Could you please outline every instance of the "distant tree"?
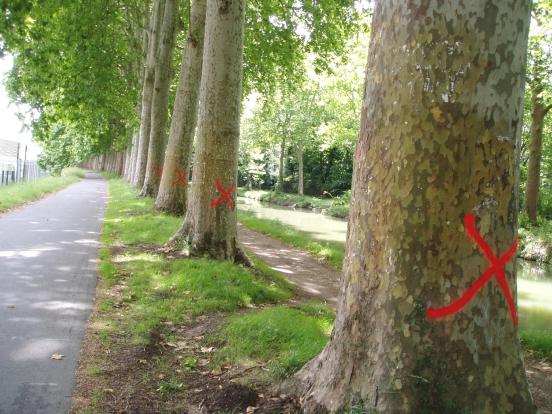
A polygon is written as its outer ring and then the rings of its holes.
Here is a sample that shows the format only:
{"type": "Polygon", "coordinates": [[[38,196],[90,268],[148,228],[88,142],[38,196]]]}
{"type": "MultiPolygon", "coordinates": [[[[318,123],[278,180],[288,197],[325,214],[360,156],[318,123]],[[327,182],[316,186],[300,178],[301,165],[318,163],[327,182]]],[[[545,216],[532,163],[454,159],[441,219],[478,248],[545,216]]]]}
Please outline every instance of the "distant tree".
{"type": "Polygon", "coordinates": [[[531,30],[531,35],[529,45],[529,53],[528,82],[531,106],[531,120],[527,177],[525,192],[525,206],[530,221],[535,224],[537,220],[537,213],[540,189],[544,122],[546,116],[552,108],[552,82],[550,77],[552,72],[552,52],[551,48],[552,40],[552,4],[548,1],[536,1],[533,5],[533,21],[535,25],[531,30]]]}

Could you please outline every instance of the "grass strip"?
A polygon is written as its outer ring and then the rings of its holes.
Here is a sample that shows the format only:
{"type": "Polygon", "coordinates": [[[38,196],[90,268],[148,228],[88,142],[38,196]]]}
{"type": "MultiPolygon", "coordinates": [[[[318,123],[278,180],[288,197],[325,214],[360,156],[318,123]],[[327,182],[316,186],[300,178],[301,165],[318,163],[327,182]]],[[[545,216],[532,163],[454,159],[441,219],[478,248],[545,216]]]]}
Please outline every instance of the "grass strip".
{"type": "Polygon", "coordinates": [[[64,170],[60,176],[56,176],[43,178],[33,181],[13,184],[6,186],[0,186],[0,213],[4,212],[29,202],[42,198],[48,194],[59,190],[83,178],[84,176],[84,171],[77,168],[69,168],[64,170]]]}

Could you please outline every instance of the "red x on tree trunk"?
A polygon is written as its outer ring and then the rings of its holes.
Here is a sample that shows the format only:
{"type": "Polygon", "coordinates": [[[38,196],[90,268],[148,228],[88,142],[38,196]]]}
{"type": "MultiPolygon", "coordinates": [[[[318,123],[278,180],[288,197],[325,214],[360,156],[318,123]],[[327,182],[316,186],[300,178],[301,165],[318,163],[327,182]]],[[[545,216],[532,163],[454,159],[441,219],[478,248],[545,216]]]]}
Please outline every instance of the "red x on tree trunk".
{"type": "Polygon", "coordinates": [[[187,174],[186,174],[180,169],[178,165],[177,164],[175,171],[175,172],[177,176],[176,180],[173,183],[173,187],[175,187],[179,184],[182,184],[186,189],[188,186],[187,174]]]}
{"type": "Polygon", "coordinates": [[[216,183],[215,184],[221,194],[218,198],[211,203],[211,207],[213,208],[217,206],[218,204],[224,200],[226,200],[231,209],[234,209],[234,203],[230,194],[231,193],[235,190],[236,186],[234,185],[233,185],[227,189],[224,188],[220,180],[221,179],[216,179],[216,183]]]}
{"type": "Polygon", "coordinates": [[[484,254],[489,262],[489,266],[486,270],[470,287],[460,298],[445,307],[439,308],[427,308],[427,317],[430,319],[440,318],[457,312],[463,308],[494,275],[504,295],[508,305],[515,326],[517,327],[518,323],[518,318],[513,298],[504,269],[504,265],[512,258],[517,250],[518,243],[517,236],[510,249],[497,259],[489,245],[477,230],[475,224],[475,215],[471,213],[465,216],[464,221],[467,233],[473,241],[477,244],[484,254]]]}

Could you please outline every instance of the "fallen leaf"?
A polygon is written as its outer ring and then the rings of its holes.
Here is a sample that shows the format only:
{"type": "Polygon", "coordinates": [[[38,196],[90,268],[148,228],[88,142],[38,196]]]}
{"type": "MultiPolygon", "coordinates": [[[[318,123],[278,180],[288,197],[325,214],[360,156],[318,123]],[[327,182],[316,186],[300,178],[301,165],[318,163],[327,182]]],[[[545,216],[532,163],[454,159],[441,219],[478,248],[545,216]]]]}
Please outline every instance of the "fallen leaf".
{"type": "Polygon", "coordinates": [[[258,409],[258,407],[250,406],[248,406],[246,410],[246,414],[250,414],[254,412],[258,409]]]}
{"type": "Polygon", "coordinates": [[[62,360],[64,357],[64,355],[56,353],[55,353],[51,355],[50,359],[55,360],[62,360]]]}
{"type": "Polygon", "coordinates": [[[114,390],[109,388],[102,390],[106,393],[110,393],[110,394],[114,393],[114,390]]]}
{"type": "Polygon", "coordinates": [[[220,376],[222,374],[222,370],[220,368],[216,368],[211,371],[211,374],[215,376],[220,376]]]}
{"type": "Polygon", "coordinates": [[[214,347],[201,347],[200,351],[203,353],[210,353],[214,351],[214,347]]]}
{"type": "Polygon", "coordinates": [[[138,362],[141,364],[145,364],[148,362],[146,360],[142,359],[141,358],[138,362]]]}

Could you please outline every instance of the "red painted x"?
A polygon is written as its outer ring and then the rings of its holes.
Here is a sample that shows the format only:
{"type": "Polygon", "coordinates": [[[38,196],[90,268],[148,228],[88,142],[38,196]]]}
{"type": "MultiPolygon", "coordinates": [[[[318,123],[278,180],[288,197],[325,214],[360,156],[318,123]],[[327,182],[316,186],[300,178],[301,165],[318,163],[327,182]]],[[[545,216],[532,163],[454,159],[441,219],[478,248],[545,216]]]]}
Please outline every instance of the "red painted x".
{"type": "Polygon", "coordinates": [[[509,307],[510,312],[516,328],[518,324],[518,318],[514,302],[504,270],[504,266],[514,255],[518,246],[517,236],[510,249],[497,259],[494,255],[491,248],[478,231],[475,226],[475,215],[471,213],[465,216],[464,221],[467,233],[473,241],[477,244],[488,260],[490,265],[486,270],[470,287],[460,298],[445,307],[439,308],[427,308],[427,317],[430,319],[440,318],[457,312],[464,307],[485,284],[494,276],[502,290],[509,307]]]}
{"type": "Polygon", "coordinates": [[[211,203],[212,208],[216,206],[221,202],[224,200],[226,200],[231,209],[234,209],[234,204],[230,194],[231,193],[235,190],[236,186],[234,185],[233,185],[227,189],[223,187],[221,182],[220,179],[216,179],[216,183],[215,184],[221,194],[218,198],[211,203]]]}
{"type": "Polygon", "coordinates": [[[183,186],[187,188],[188,186],[187,177],[185,173],[180,169],[178,165],[177,164],[175,171],[178,177],[176,179],[173,183],[173,187],[176,187],[179,183],[183,185],[183,186]]]}

